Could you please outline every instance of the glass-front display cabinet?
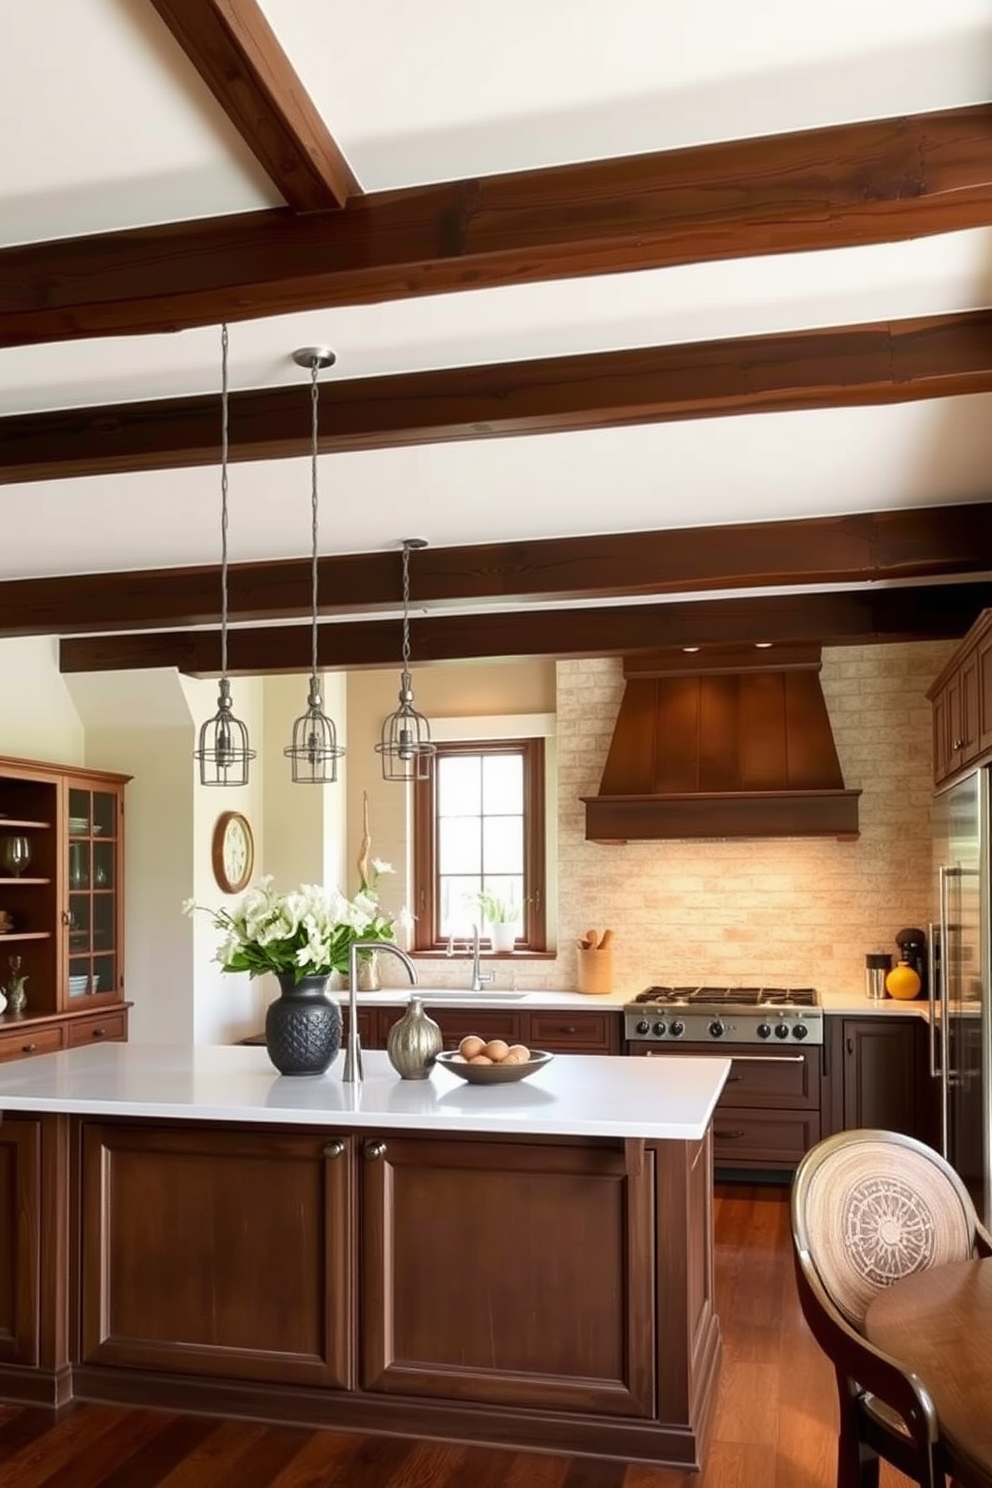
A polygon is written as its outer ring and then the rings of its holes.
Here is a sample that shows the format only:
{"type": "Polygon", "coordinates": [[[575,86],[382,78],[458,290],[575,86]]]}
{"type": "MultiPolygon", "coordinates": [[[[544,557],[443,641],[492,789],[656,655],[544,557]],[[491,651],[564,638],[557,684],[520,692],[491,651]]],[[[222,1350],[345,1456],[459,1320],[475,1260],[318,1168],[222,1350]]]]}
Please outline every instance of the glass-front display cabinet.
{"type": "MultiPolygon", "coordinates": [[[[124,1000],[123,932],[124,798],[127,775],[0,757],[0,989],[6,1006],[0,1009],[0,1058],[17,1056],[12,1036],[12,1018],[19,1028],[36,1021],[73,1017],[90,1009],[99,1010],[124,1000]]],[[[24,1052],[41,1052],[36,1040],[24,1043],[24,1052]]],[[[106,1036],[121,1036],[116,1025],[106,1036]]]]}

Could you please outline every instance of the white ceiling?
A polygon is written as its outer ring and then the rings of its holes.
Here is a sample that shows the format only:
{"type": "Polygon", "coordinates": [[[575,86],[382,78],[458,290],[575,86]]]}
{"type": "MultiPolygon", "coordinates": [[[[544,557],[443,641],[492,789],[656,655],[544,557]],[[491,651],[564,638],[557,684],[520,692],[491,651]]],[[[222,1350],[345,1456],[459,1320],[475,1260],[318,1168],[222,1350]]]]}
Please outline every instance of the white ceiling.
{"type": "MultiPolygon", "coordinates": [[[[261,0],[272,27],[366,191],[981,102],[992,97],[992,0],[693,0],[509,0],[487,9],[458,0],[261,0]]],[[[988,498],[992,457],[992,399],[977,396],[879,407],[762,415],[326,456],[320,461],[322,551],[385,549],[414,534],[441,545],[890,509],[988,498]]],[[[697,265],[286,316],[231,326],[231,388],[301,382],[301,423],[308,421],[308,377],[290,359],[295,347],[323,343],[337,350],[336,378],[972,309],[992,305],[992,228],[899,244],[697,265]]],[[[0,246],[276,206],[280,198],[146,0],[32,0],[0,11],[0,246]]],[[[0,579],[218,561],[220,484],[213,468],[3,486],[0,579]]],[[[214,391],[219,386],[219,331],[0,349],[0,414],[214,391]]],[[[230,561],[306,554],[310,540],[307,461],[235,466],[231,469],[230,561]]]]}

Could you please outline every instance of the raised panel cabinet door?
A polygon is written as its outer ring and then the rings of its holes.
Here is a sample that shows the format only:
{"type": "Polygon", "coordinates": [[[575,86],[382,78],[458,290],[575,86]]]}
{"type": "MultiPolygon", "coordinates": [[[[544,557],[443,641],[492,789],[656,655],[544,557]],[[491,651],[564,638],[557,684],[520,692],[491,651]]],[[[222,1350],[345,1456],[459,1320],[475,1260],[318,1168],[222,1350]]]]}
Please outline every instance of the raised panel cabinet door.
{"type": "Polygon", "coordinates": [[[843,1120],[845,1129],[877,1128],[899,1132],[929,1140],[928,1119],[926,1048],[926,1027],[921,1018],[905,1016],[846,1018],[843,1025],[843,1120]]]}
{"type": "Polygon", "coordinates": [[[368,1390],[510,1407],[645,1417],[653,1414],[653,1153],[629,1171],[623,1146],[395,1137],[366,1140],[361,1165],[362,1205],[362,1385],[368,1390]]]}
{"type": "MultiPolygon", "coordinates": [[[[960,754],[962,765],[966,765],[978,757],[980,732],[979,655],[977,645],[962,659],[960,681],[960,754]]],[[[955,738],[952,742],[953,748],[959,741],[955,738]]]]}
{"type": "Polygon", "coordinates": [[[353,1333],[352,1141],[319,1131],[207,1130],[141,1124],[85,1122],[82,1129],[81,1218],[81,1356],[86,1363],[217,1378],[350,1388],[353,1333]]]}
{"type": "Polygon", "coordinates": [[[36,1367],[40,1358],[39,1299],[41,1264],[41,1125],[37,1119],[6,1118],[0,1125],[0,1363],[36,1367]]]}
{"type": "Polygon", "coordinates": [[[980,641],[978,647],[979,724],[979,748],[982,754],[992,750],[992,628],[980,641]]]}
{"type": "Polygon", "coordinates": [[[575,1012],[539,1011],[525,1015],[527,1025],[523,1041],[533,1048],[557,1052],[619,1054],[621,1041],[621,1013],[582,1011],[575,1012]]]}

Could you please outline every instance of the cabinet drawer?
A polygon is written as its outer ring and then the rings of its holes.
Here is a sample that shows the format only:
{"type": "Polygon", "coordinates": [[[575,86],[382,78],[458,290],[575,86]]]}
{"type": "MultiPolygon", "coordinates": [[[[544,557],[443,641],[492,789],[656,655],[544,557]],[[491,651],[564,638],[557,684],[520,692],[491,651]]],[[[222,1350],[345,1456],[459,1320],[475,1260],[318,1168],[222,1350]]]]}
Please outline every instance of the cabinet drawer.
{"type": "Polygon", "coordinates": [[[76,1019],[69,1021],[66,1028],[67,1046],[73,1048],[99,1041],[125,1041],[127,1037],[127,1013],[123,1011],[114,1011],[102,1015],[76,1019]]]}
{"type": "Polygon", "coordinates": [[[456,1049],[463,1037],[474,1033],[487,1040],[500,1038],[512,1043],[521,1041],[521,1018],[515,1011],[500,1009],[489,1009],[478,1011],[471,1008],[441,1009],[425,1001],[425,1010],[441,1029],[445,1050],[456,1049]]]}
{"type": "Polygon", "coordinates": [[[525,1040],[531,1047],[557,1052],[592,1053],[610,1054],[620,1052],[620,1015],[603,1012],[568,1012],[542,1011],[530,1013],[527,1017],[527,1036],[525,1040]]]}
{"type": "Polygon", "coordinates": [[[805,1154],[820,1138],[820,1117],[818,1111],[796,1111],[758,1110],[724,1105],[721,1100],[713,1117],[714,1165],[731,1167],[794,1168],[805,1154]]]}
{"type": "MultiPolygon", "coordinates": [[[[773,1049],[734,1052],[730,1072],[719,1102],[720,1109],[729,1106],[758,1106],[770,1109],[801,1109],[820,1110],[820,1048],[814,1047],[800,1051],[791,1046],[780,1053],[773,1049]]],[[[661,1047],[635,1043],[629,1046],[632,1053],[644,1052],[647,1056],[686,1058],[729,1054],[730,1050],[714,1045],[693,1044],[661,1047]]]]}
{"type": "Polygon", "coordinates": [[[11,1033],[0,1034],[0,1061],[11,1060],[60,1050],[63,1046],[63,1028],[59,1025],[34,1027],[11,1033]]]}

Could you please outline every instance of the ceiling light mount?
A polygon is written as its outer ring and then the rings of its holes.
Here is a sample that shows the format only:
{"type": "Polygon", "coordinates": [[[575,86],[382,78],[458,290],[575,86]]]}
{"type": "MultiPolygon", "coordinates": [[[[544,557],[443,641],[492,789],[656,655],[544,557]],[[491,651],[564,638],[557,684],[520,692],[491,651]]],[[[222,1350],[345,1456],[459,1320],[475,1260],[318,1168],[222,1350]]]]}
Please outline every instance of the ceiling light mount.
{"type": "Polygon", "coordinates": [[[374,747],[381,757],[383,780],[400,782],[427,781],[430,777],[436,746],[431,742],[429,722],[415,709],[410,672],[409,604],[410,594],[409,568],[410,552],[428,547],[427,540],[420,538],[409,538],[402,542],[403,621],[402,648],[402,667],[398,709],[383,722],[380,743],[374,747]]]}
{"type": "Polygon", "coordinates": [[[346,752],[338,745],[335,724],[323,711],[318,672],[318,485],[317,467],[318,447],[318,372],[336,362],[335,354],[326,347],[307,347],[292,353],[295,364],[310,369],[311,380],[311,667],[307,709],[294,723],[292,743],[283,750],[292,765],[292,780],[296,783],[325,784],[337,781],[337,762],[346,752]]]}
{"type": "Polygon", "coordinates": [[[228,353],[229,347],[227,323],[221,326],[221,672],[217,713],[202,725],[194,757],[198,760],[200,784],[214,786],[244,786],[248,784],[250,763],[256,753],[250,748],[247,728],[233,713],[227,670],[228,563],[227,548],[228,516],[228,458],[229,436],[228,353]]]}

